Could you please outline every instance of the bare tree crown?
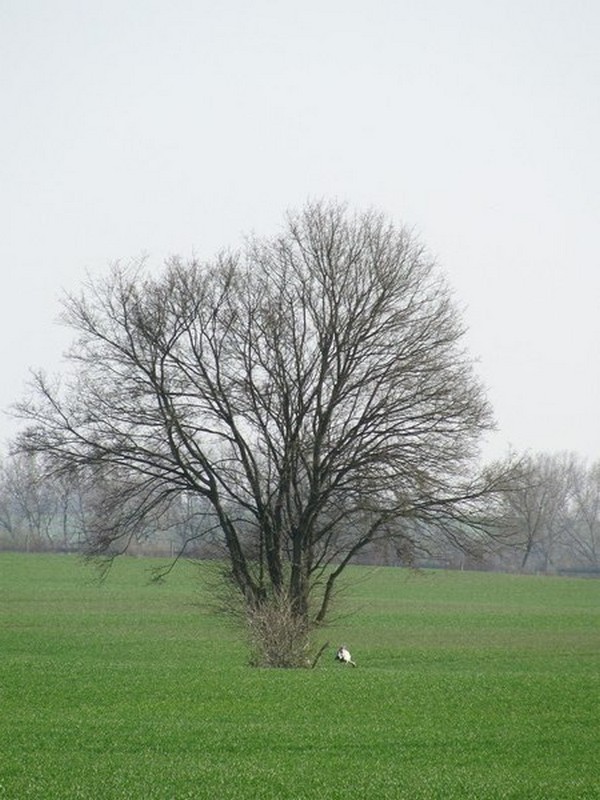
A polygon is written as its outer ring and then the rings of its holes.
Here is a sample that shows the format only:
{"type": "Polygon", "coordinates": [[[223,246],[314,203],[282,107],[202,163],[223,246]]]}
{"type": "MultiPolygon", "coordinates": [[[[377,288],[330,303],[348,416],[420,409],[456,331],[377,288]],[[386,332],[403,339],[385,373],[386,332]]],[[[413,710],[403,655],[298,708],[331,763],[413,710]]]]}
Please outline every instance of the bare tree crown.
{"type": "Polygon", "coordinates": [[[492,426],[491,411],[462,344],[463,329],[450,292],[440,272],[414,237],[376,213],[352,215],[340,205],[316,203],[288,216],[282,234],[270,239],[251,239],[241,253],[223,253],[208,264],[172,259],[158,278],[139,268],[114,267],[106,279],[90,283],[80,296],[70,296],[65,302],[64,319],[78,335],[69,357],[75,367],[73,380],[61,390],[38,374],[34,399],[21,407],[31,424],[21,441],[27,450],[44,452],[65,468],[83,471],[104,482],[112,494],[96,524],[95,549],[109,549],[151,513],[185,491],[204,499],[224,537],[234,582],[250,603],[284,589],[300,615],[308,614],[310,595],[321,576],[329,575],[315,616],[324,617],[334,579],[357,552],[381,535],[409,536],[402,521],[447,516],[487,488],[469,476],[480,436],[492,426]]]}

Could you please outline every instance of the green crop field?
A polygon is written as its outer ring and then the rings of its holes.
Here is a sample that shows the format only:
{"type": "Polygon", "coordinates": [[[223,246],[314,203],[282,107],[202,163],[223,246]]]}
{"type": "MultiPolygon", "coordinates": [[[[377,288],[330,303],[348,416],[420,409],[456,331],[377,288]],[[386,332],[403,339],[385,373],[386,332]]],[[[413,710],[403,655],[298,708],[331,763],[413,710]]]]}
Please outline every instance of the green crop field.
{"type": "Polygon", "coordinates": [[[202,567],[180,562],[164,584],[149,583],[150,560],[126,558],[117,563],[106,581],[100,585],[93,570],[74,557],[0,554],[0,798],[50,800],[286,798],[403,799],[534,798],[600,798],[600,582],[591,580],[442,572],[411,573],[401,569],[351,569],[336,621],[316,638],[332,644],[314,670],[266,670],[247,667],[245,647],[236,630],[213,613],[201,586],[202,567]],[[335,646],[347,643],[359,666],[355,669],[333,662],[335,646]]]}

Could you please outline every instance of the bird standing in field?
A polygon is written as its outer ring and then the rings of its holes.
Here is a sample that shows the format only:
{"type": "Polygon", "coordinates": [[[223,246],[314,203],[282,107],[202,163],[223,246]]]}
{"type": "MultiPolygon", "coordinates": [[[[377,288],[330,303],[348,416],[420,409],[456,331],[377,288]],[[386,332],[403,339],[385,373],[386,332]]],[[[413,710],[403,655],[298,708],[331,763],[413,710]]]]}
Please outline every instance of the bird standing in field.
{"type": "Polygon", "coordinates": [[[352,660],[351,655],[347,648],[343,645],[339,647],[336,653],[335,659],[340,661],[343,663],[353,665],[351,666],[356,667],[356,663],[352,660]]]}

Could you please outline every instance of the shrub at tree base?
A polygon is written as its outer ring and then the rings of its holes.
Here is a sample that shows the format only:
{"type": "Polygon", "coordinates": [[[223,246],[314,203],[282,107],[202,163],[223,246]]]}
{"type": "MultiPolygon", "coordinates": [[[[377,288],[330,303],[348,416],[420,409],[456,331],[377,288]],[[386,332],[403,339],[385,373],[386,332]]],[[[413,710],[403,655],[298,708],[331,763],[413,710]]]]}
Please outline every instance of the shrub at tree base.
{"type": "Polygon", "coordinates": [[[289,596],[284,592],[272,595],[257,605],[246,605],[245,620],[249,637],[250,655],[250,662],[253,666],[290,668],[307,667],[311,666],[310,656],[310,627],[305,617],[295,614],[289,596]]]}

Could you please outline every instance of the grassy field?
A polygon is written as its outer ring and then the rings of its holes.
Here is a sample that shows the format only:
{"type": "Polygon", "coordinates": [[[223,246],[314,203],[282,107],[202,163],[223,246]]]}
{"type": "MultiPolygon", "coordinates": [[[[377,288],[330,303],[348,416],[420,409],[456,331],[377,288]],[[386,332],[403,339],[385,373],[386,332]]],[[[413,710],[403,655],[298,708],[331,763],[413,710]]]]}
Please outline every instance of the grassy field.
{"type": "Polygon", "coordinates": [[[76,557],[0,554],[0,799],[181,800],[186,798],[405,799],[532,798],[600,798],[600,582],[591,580],[441,572],[413,574],[397,569],[354,569],[341,611],[352,611],[320,634],[332,643],[315,670],[263,670],[247,667],[245,649],[236,632],[211,613],[195,566],[182,562],[162,586],[147,582],[152,561],[123,559],[102,585],[76,557]],[[354,669],[333,662],[334,647],[345,642],[360,666],[354,669]]]}

